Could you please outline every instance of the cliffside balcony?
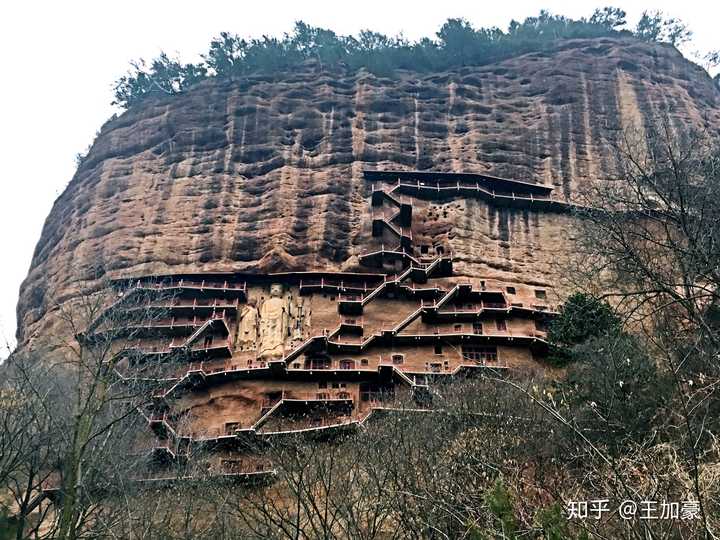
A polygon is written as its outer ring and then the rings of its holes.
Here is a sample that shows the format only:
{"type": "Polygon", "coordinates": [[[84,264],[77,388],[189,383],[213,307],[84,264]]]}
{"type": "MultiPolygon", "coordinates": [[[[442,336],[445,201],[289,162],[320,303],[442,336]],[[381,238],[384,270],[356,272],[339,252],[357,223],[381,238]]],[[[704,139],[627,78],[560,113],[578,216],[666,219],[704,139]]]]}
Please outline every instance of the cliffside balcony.
{"type": "Polygon", "coordinates": [[[220,463],[218,474],[223,477],[230,478],[242,481],[261,481],[262,477],[272,476],[277,473],[270,463],[249,459],[223,459],[220,463]]]}
{"type": "Polygon", "coordinates": [[[341,333],[347,333],[355,335],[363,335],[364,329],[363,317],[358,318],[352,317],[342,317],[340,324],[341,333]]]}
{"type": "MultiPolygon", "coordinates": [[[[440,199],[458,196],[479,197],[501,205],[516,206],[528,206],[534,203],[548,203],[557,202],[552,197],[552,188],[544,185],[474,173],[453,173],[426,171],[377,171],[365,170],[364,175],[366,180],[388,182],[393,182],[393,196],[398,193],[405,193],[415,196],[436,199],[440,199]]],[[[377,195],[374,200],[384,199],[385,195],[377,195]]]]}
{"type": "Polygon", "coordinates": [[[166,464],[175,461],[178,457],[176,452],[169,442],[165,443],[156,443],[150,450],[150,457],[153,462],[159,464],[166,464]]]}
{"type": "Polygon", "coordinates": [[[152,406],[154,410],[166,412],[169,407],[168,401],[166,397],[166,392],[163,390],[157,390],[152,393],[151,401],[152,399],[152,406]]]}
{"type": "Polygon", "coordinates": [[[304,366],[304,370],[328,370],[332,369],[332,361],[330,357],[326,356],[321,356],[317,357],[310,357],[305,359],[304,366]]]}
{"type": "Polygon", "coordinates": [[[359,422],[350,416],[340,414],[331,416],[323,415],[319,417],[304,415],[296,418],[284,416],[278,416],[267,423],[261,433],[263,436],[286,435],[295,433],[310,432],[336,432],[340,430],[348,430],[357,427],[359,422]]]}
{"type": "Polygon", "coordinates": [[[433,301],[443,294],[443,290],[437,286],[417,286],[414,282],[410,285],[399,285],[399,289],[403,291],[408,296],[411,298],[419,298],[423,304],[423,307],[430,307],[433,301]]]}
{"type": "Polygon", "coordinates": [[[232,300],[213,298],[196,298],[174,297],[163,301],[150,301],[126,306],[120,305],[114,308],[117,312],[128,313],[137,318],[139,314],[145,314],[145,319],[150,320],[173,317],[178,318],[191,318],[196,316],[205,317],[210,317],[217,312],[224,312],[230,315],[235,315],[239,308],[239,299],[232,300]]]}
{"type": "Polygon", "coordinates": [[[286,397],[283,398],[283,411],[290,411],[309,408],[313,409],[330,410],[345,410],[349,413],[354,408],[354,401],[348,392],[326,392],[320,391],[312,394],[290,393],[286,393],[286,397]]]}
{"type": "Polygon", "coordinates": [[[317,392],[280,391],[271,393],[261,402],[260,419],[256,424],[256,427],[266,422],[271,418],[277,416],[295,416],[308,414],[308,412],[335,411],[340,411],[346,414],[350,414],[354,407],[354,401],[351,395],[345,391],[321,390],[317,392]]]}
{"type": "Polygon", "coordinates": [[[218,325],[228,333],[228,326],[224,310],[214,310],[207,317],[193,316],[175,316],[159,318],[149,318],[138,321],[129,321],[125,323],[120,322],[117,326],[95,332],[90,336],[92,340],[134,339],[149,338],[159,336],[180,336],[193,334],[206,325],[218,325]]]}
{"type": "Polygon", "coordinates": [[[153,432],[161,439],[166,439],[175,438],[176,434],[175,430],[170,423],[169,417],[164,413],[154,413],[149,419],[149,425],[153,432]]]}
{"type": "Polygon", "coordinates": [[[418,283],[425,283],[429,277],[448,277],[452,275],[452,255],[446,256],[444,255],[433,258],[430,262],[426,263],[415,260],[414,259],[411,267],[412,271],[411,278],[418,283]]]}
{"type": "Polygon", "coordinates": [[[185,378],[187,382],[192,387],[201,387],[205,386],[206,382],[206,376],[202,361],[197,363],[193,363],[190,368],[187,372],[185,378]]]}
{"type": "Polygon", "coordinates": [[[149,346],[143,346],[139,344],[135,344],[122,349],[118,355],[118,358],[127,358],[129,366],[133,367],[144,364],[148,362],[164,362],[177,355],[180,360],[183,355],[171,347],[153,345],[149,346]]]}
{"type": "Polygon", "coordinates": [[[233,348],[231,339],[228,337],[207,336],[203,339],[198,341],[195,345],[191,346],[188,352],[191,358],[196,359],[231,358],[233,348]]]}
{"type": "Polygon", "coordinates": [[[360,401],[371,405],[372,406],[389,406],[399,403],[394,391],[377,390],[379,391],[360,391],[360,401]]]}
{"type": "Polygon", "coordinates": [[[377,285],[365,281],[359,282],[340,279],[326,278],[322,277],[318,279],[301,279],[299,283],[299,289],[301,294],[308,292],[322,292],[324,291],[338,293],[347,292],[353,294],[363,294],[372,289],[377,285]]]}
{"type": "Polygon", "coordinates": [[[235,298],[241,301],[245,301],[247,297],[247,284],[244,282],[235,282],[228,280],[197,279],[187,278],[161,278],[157,281],[153,281],[149,279],[138,280],[132,285],[137,289],[150,291],[185,292],[213,296],[219,296],[225,298],[235,298]]]}
{"type": "Polygon", "coordinates": [[[350,315],[360,315],[363,311],[363,295],[353,294],[342,294],[338,296],[338,309],[341,314],[350,315]]]}
{"type": "Polygon", "coordinates": [[[372,267],[383,267],[384,264],[392,264],[399,262],[408,265],[415,263],[420,264],[419,262],[412,254],[409,250],[403,250],[401,246],[389,249],[383,244],[380,249],[368,253],[360,254],[359,259],[361,264],[372,267]]]}

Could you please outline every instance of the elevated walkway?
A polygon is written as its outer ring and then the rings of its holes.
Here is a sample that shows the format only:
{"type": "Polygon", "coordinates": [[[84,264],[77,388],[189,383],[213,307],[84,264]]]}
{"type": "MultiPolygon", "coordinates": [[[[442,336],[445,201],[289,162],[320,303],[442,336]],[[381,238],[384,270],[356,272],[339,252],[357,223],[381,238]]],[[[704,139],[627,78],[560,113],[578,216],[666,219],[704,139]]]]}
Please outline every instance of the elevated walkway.
{"type": "Polygon", "coordinates": [[[394,187],[389,190],[373,185],[371,199],[371,203],[374,208],[379,207],[383,207],[385,201],[397,209],[397,215],[393,217],[393,220],[397,219],[401,226],[408,227],[411,225],[412,217],[412,204],[403,198],[401,199],[393,195],[394,187]]]}
{"type": "Polygon", "coordinates": [[[416,171],[388,171],[364,170],[365,179],[373,182],[373,194],[377,191],[390,193],[397,198],[400,194],[422,199],[439,200],[461,196],[482,199],[494,206],[516,208],[525,208],[556,212],[566,212],[579,205],[553,196],[553,187],[534,183],[503,178],[477,173],[459,173],[416,171]],[[385,186],[378,188],[377,182],[384,182],[385,186]]]}

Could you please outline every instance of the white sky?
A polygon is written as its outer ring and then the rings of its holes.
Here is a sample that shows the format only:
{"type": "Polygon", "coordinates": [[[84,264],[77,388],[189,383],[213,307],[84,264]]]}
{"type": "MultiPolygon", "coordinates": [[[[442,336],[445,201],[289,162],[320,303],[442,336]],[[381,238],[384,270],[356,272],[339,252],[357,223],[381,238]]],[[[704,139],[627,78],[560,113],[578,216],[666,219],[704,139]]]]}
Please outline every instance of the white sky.
{"type": "Polygon", "coordinates": [[[98,128],[115,110],[111,106],[113,81],[126,72],[131,59],[152,58],[162,50],[190,61],[206,50],[210,38],[225,30],[245,36],[278,35],[290,30],[297,19],[347,35],[367,28],[392,35],[402,32],[409,39],[433,35],[448,17],[464,17],[477,26],[498,26],[504,29],[512,18],[520,20],[538,13],[541,8],[575,18],[589,14],[597,7],[611,4],[627,10],[629,23],[633,26],[644,9],[659,9],[686,22],[694,33],[694,41],[686,51],[720,49],[720,41],[715,34],[720,16],[720,2],[655,0],[651,5],[635,0],[570,0],[507,0],[500,2],[448,0],[362,0],[358,2],[316,1],[125,0],[118,2],[5,0],[0,7],[0,169],[4,177],[0,185],[0,261],[0,341],[13,343],[18,287],[25,276],[46,215],[75,172],[74,156],[90,145],[98,128]]]}

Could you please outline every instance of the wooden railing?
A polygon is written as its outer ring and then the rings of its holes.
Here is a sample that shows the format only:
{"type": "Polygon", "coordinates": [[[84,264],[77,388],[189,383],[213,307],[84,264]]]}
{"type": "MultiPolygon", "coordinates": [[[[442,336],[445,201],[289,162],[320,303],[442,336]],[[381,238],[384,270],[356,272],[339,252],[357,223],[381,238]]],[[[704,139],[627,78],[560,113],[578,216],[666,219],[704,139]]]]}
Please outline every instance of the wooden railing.
{"type": "Polygon", "coordinates": [[[248,285],[244,282],[234,282],[226,280],[222,281],[202,280],[195,280],[180,278],[182,279],[164,279],[157,281],[149,281],[137,280],[134,286],[138,288],[147,289],[156,289],[161,290],[165,289],[180,288],[213,289],[222,290],[231,290],[246,291],[248,285]]]}

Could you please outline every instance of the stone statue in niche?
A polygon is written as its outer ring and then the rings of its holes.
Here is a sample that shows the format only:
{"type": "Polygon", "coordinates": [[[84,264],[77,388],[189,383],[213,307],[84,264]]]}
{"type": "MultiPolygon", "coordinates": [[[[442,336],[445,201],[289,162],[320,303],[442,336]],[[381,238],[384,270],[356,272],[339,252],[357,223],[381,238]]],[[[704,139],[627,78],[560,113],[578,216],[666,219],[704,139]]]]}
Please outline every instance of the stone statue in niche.
{"type": "Polygon", "coordinates": [[[257,340],[258,312],[255,306],[255,300],[251,299],[248,304],[244,305],[241,311],[238,335],[238,346],[241,351],[255,350],[257,345],[257,340]]]}
{"type": "Polygon", "coordinates": [[[281,284],[272,284],[270,290],[270,297],[261,304],[260,311],[258,357],[262,359],[269,359],[282,357],[284,353],[284,347],[288,326],[288,308],[286,300],[283,297],[283,288],[281,284]]]}

